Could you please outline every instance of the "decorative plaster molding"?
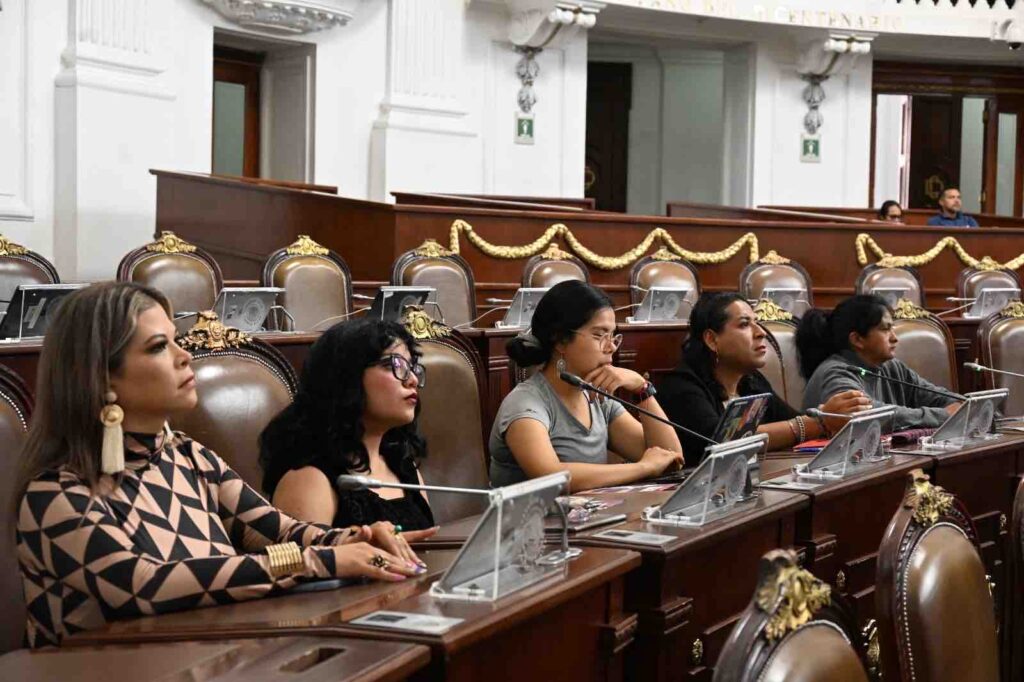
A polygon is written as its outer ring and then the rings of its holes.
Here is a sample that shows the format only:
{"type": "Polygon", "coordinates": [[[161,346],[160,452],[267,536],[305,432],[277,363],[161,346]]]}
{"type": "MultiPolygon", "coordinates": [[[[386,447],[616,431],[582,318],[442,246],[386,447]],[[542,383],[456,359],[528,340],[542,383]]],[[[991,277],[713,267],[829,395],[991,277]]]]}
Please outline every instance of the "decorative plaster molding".
{"type": "Polygon", "coordinates": [[[201,0],[227,19],[247,29],[292,34],[304,34],[346,25],[353,19],[358,0],[201,0]]]}
{"type": "Polygon", "coordinates": [[[597,15],[606,4],[589,0],[507,0],[510,11],[508,30],[509,39],[515,46],[541,49],[551,47],[562,47],[580,32],[592,28],[596,23],[597,15]]]}

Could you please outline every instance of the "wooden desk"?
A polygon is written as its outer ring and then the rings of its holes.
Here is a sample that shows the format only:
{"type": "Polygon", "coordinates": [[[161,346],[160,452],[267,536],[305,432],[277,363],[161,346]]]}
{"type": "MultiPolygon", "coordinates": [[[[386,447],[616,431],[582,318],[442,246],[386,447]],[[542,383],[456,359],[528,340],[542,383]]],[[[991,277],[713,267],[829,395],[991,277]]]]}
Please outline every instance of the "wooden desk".
{"type": "Polygon", "coordinates": [[[623,611],[624,575],[641,563],[639,555],[627,550],[591,548],[565,568],[564,577],[549,579],[494,604],[438,601],[425,592],[455,557],[452,551],[421,551],[429,569],[425,576],[403,582],[358,585],[331,591],[303,594],[111,623],[102,629],[82,633],[66,640],[66,646],[183,640],[217,640],[234,637],[298,635],[337,636],[427,644],[432,652],[427,678],[452,680],[509,679],[621,679],[622,653],[632,641],[636,619],[623,611]],[[466,619],[443,636],[421,635],[350,625],[352,619],[380,609],[430,613],[466,619]]]}
{"type": "Polygon", "coordinates": [[[194,682],[342,682],[395,682],[409,678],[428,664],[431,654],[426,646],[403,643],[339,638],[295,637],[137,645],[115,645],[65,649],[49,648],[32,651],[23,649],[0,656],[0,679],[28,682],[59,680],[73,680],[77,682],[109,682],[113,677],[141,682],[173,679],[194,682]]]}

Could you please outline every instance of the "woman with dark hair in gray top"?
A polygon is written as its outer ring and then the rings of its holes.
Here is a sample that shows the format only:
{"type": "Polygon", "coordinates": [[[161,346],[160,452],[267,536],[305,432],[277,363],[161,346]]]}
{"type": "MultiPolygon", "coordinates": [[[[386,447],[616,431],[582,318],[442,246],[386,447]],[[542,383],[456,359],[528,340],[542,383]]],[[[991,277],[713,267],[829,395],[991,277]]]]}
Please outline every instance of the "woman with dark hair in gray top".
{"type": "Polygon", "coordinates": [[[572,491],[626,483],[658,475],[669,468],[682,466],[682,450],[674,429],[648,417],[633,418],[619,403],[594,397],[560,379],[562,371],[577,375],[604,391],[613,392],[620,389],[632,395],[632,401],[649,411],[665,416],[654,396],[654,387],[638,373],[612,365],[612,357],[622,338],[615,334],[615,316],[609,299],[602,291],[579,281],[565,281],[554,286],[543,296],[533,316],[531,330],[509,341],[508,354],[521,367],[541,365],[531,378],[521,383],[503,400],[490,435],[491,483],[498,487],[564,470],[570,471],[572,491]],[[609,450],[628,460],[624,464],[608,464],[609,450]]]}
{"type": "Polygon", "coordinates": [[[811,310],[801,319],[796,338],[800,361],[801,374],[808,380],[804,395],[804,409],[815,407],[837,393],[853,389],[861,390],[871,398],[873,406],[892,405],[897,407],[891,429],[930,428],[940,426],[959,404],[954,397],[941,395],[942,390],[921,377],[917,373],[895,357],[895,350],[898,340],[893,328],[892,312],[883,298],[872,295],[857,295],[844,300],[830,314],[820,310],[811,310]],[[864,375],[861,368],[881,376],[864,375]]]}

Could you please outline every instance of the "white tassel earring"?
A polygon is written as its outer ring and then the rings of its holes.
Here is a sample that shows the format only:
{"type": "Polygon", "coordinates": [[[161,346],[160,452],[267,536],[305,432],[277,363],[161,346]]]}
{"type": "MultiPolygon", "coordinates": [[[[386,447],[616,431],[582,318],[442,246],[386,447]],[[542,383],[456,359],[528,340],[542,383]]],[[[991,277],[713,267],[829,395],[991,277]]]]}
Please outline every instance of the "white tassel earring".
{"type": "Polygon", "coordinates": [[[124,414],[122,408],[116,404],[117,396],[113,391],[108,391],[104,397],[106,404],[101,411],[100,420],[103,425],[103,436],[101,454],[101,473],[114,475],[123,471],[125,467],[124,456],[124,442],[122,425],[124,414]]]}

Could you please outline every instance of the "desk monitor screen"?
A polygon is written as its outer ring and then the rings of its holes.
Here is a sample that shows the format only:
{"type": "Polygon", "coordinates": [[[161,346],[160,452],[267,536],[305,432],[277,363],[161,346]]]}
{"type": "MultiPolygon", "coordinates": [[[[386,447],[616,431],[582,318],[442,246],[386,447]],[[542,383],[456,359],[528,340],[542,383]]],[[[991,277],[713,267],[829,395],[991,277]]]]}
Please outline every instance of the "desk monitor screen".
{"type": "Polygon", "coordinates": [[[1021,292],[1019,288],[986,288],[981,291],[964,317],[977,318],[983,318],[998,312],[1007,306],[1011,301],[1020,300],[1021,292]]]}
{"type": "Polygon", "coordinates": [[[274,287],[225,287],[220,292],[213,308],[225,326],[234,327],[244,332],[257,332],[265,330],[265,323],[271,309],[276,303],[277,297],[285,289],[274,287]]]}
{"type": "Polygon", "coordinates": [[[878,287],[872,289],[870,293],[878,296],[884,299],[890,308],[894,308],[900,300],[909,298],[910,288],[878,287]]]}
{"type": "Polygon", "coordinates": [[[712,436],[712,440],[722,443],[754,435],[762,420],[767,409],[772,394],[768,393],[740,397],[729,400],[712,436]]]}
{"type": "Polygon", "coordinates": [[[438,598],[477,601],[492,601],[550,576],[562,573],[560,569],[545,565],[542,556],[545,541],[544,518],[568,483],[568,472],[560,472],[491,491],[490,503],[453,562],[441,578],[431,586],[430,593],[438,598]]]}
{"type": "Polygon", "coordinates": [[[15,338],[40,337],[44,335],[50,320],[60,301],[73,291],[84,288],[89,285],[84,284],[34,284],[17,286],[7,310],[0,322],[0,338],[10,339],[15,338]]]}
{"type": "Polygon", "coordinates": [[[530,327],[533,315],[540,300],[548,290],[548,288],[519,288],[516,292],[509,308],[506,312],[504,319],[496,323],[496,327],[520,329],[530,327]]]}
{"type": "Polygon", "coordinates": [[[800,287],[766,287],[762,290],[760,298],[770,300],[784,310],[793,314],[799,314],[808,307],[808,298],[806,288],[800,287]]]}
{"type": "Polygon", "coordinates": [[[634,316],[627,319],[629,323],[659,322],[664,323],[679,323],[688,321],[693,306],[692,297],[692,289],[681,287],[669,287],[653,286],[648,289],[634,316]]]}
{"type": "Polygon", "coordinates": [[[375,295],[368,314],[369,318],[400,322],[407,306],[416,306],[425,307],[432,298],[436,290],[432,287],[396,286],[382,286],[375,295]]]}
{"type": "Polygon", "coordinates": [[[992,432],[999,406],[1008,395],[1010,389],[1002,388],[969,393],[964,396],[968,399],[961,403],[955,412],[930,436],[922,439],[921,443],[923,447],[958,448],[978,441],[987,440],[992,432]]]}

